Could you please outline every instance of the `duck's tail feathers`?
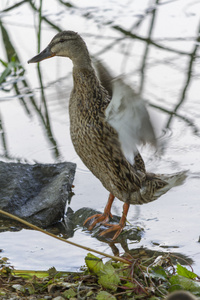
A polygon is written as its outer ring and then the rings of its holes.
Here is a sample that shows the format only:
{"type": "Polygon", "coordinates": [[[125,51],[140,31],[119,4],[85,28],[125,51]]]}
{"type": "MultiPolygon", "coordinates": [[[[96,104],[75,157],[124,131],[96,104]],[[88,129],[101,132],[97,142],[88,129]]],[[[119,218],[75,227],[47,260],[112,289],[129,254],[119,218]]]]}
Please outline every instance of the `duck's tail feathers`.
{"type": "Polygon", "coordinates": [[[169,190],[174,187],[183,184],[187,176],[187,171],[181,171],[183,172],[179,172],[171,174],[157,174],[147,173],[145,182],[144,183],[140,191],[140,195],[142,203],[147,203],[155,200],[164,194],[169,190]]]}

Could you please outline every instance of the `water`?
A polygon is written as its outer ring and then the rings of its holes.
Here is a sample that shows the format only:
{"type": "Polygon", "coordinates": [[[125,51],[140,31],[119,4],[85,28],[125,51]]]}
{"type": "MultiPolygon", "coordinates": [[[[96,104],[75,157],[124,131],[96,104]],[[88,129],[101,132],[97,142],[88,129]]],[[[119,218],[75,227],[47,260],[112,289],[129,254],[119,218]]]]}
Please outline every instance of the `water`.
{"type": "MultiPolygon", "coordinates": [[[[123,74],[126,80],[136,91],[140,91],[145,99],[152,105],[151,110],[158,120],[158,130],[165,144],[162,155],[153,156],[146,148],[141,150],[149,171],[161,173],[171,173],[188,169],[188,177],[184,184],[174,188],[154,202],[141,206],[131,207],[127,220],[134,226],[140,226],[145,230],[139,243],[128,240],[126,244],[116,244],[122,254],[124,247],[131,249],[143,247],[153,250],[181,253],[193,260],[195,272],[200,274],[200,262],[199,223],[200,217],[199,204],[200,152],[199,67],[199,22],[200,6],[199,2],[190,0],[158,2],[140,1],[102,1],[72,1],[73,7],[65,7],[60,1],[53,0],[43,3],[43,14],[52,25],[42,22],[41,51],[57,32],[53,26],[63,29],[78,31],[86,41],[91,54],[101,58],[115,76],[123,74]]],[[[1,13],[0,17],[20,60],[25,70],[24,77],[9,77],[2,87],[8,91],[0,90],[0,113],[2,127],[0,134],[0,159],[4,161],[51,163],[63,161],[72,161],[77,163],[74,193],[70,206],[75,211],[83,207],[89,207],[102,211],[107,200],[108,193],[101,184],[86,168],[77,156],[71,143],[69,132],[68,100],[72,85],[71,71],[73,66],[68,59],[60,58],[49,59],[40,64],[46,102],[42,101],[40,84],[36,65],[27,65],[27,60],[37,54],[37,46],[36,29],[38,25],[38,14],[28,2],[20,6],[1,13]],[[12,81],[16,79],[20,95],[16,93],[12,81]],[[50,121],[44,124],[42,120],[46,113],[50,121]]],[[[9,257],[11,263],[18,269],[47,269],[53,265],[60,270],[77,270],[84,262],[86,251],[78,249],[31,230],[24,229],[18,232],[5,231],[0,233],[0,247],[3,251],[3,256],[9,257]]],[[[100,241],[79,227],[71,239],[75,242],[112,254],[109,244],[100,241]]],[[[113,213],[120,216],[123,204],[116,200],[113,206],[113,213]]],[[[5,44],[1,42],[0,58],[7,62],[5,44]]],[[[1,10],[11,7],[16,1],[1,1],[1,10]]],[[[39,8],[39,1],[35,1],[35,6],[39,8]]],[[[0,73],[5,69],[0,64],[0,73]]]]}

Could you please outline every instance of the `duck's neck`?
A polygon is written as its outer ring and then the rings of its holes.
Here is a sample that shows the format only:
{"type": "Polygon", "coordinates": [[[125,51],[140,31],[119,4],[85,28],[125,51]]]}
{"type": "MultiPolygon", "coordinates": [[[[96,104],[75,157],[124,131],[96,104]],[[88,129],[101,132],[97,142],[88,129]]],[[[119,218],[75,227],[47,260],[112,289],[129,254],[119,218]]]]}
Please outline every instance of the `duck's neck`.
{"type": "Polygon", "coordinates": [[[69,59],[70,58],[71,58],[73,62],[74,70],[82,69],[86,69],[91,70],[93,69],[90,56],[88,50],[86,46],[82,48],[80,44],[80,51],[76,51],[75,53],[70,53],[69,59]]]}
{"type": "Polygon", "coordinates": [[[99,91],[100,87],[100,83],[98,79],[92,66],[93,65],[87,65],[87,67],[78,67],[74,66],[73,70],[74,88],[75,90],[80,92],[84,94],[82,95],[86,95],[86,94],[96,90],[97,88],[99,91]]]}
{"type": "Polygon", "coordinates": [[[93,68],[89,69],[75,68],[73,70],[73,77],[74,83],[73,96],[71,97],[71,101],[76,101],[76,104],[80,111],[84,112],[88,112],[85,114],[88,115],[91,113],[94,115],[96,113],[98,114],[105,109],[107,101],[106,92],[102,87],[97,77],[93,68]]]}
{"type": "Polygon", "coordinates": [[[74,88],[78,88],[83,89],[84,93],[85,94],[88,89],[93,89],[96,87],[98,88],[100,85],[98,78],[97,78],[94,70],[92,64],[90,56],[87,48],[83,40],[81,39],[77,41],[79,47],[77,49],[81,50],[79,51],[75,51],[74,53],[70,53],[69,57],[72,59],[73,64],[73,68],[74,88]]]}

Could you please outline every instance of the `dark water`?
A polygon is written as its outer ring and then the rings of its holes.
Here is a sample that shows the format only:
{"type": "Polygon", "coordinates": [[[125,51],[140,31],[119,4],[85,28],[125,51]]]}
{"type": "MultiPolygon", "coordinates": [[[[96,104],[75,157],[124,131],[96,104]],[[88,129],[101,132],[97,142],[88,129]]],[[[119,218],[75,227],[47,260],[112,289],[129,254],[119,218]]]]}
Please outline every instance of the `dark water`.
{"type": "MultiPolygon", "coordinates": [[[[27,65],[27,60],[38,53],[37,33],[41,24],[41,49],[45,47],[57,32],[64,29],[78,31],[85,40],[92,55],[102,59],[114,76],[123,74],[126,81],[148,101],[153,114],[158,118],[157,128],[165,146],[162,155],[155,156],[146,149],[141,150],[149,171],[161,173],[171,173],[183,170],[189,170],[186,182],[181,186],[174,188],[154,202],[141,206],[131,207],[128,217],[131,226],[138,226],[144,229],[140,242],[128,241],[124,244],[116,244],[120,251],[142,247],[157,251],[179,252],[193,260],[196,273],[200,272],[200,243],[198,243],[200,232],[199,188],[200,168],[200,116],[199,103],[200,99],[199,79],[200,43],[199,36],[200,4],[196,1],[124,1],[72,1],[68,6],[57,0],[44,1],[41,12],[43,18],[40,25],[39,1],[21,2],[21,6],[13,7],[17,1],[0,1],[1,35],[0,57],[5,63],[10,62],[13,52],[18,54],[12,65],[0,64],[0,73],[10,68],[5,81],[0,84],[0,159],[7,162],[11,161],[48,163],[64,161],[72,161],[77,163],[74,193],[70,206],[75,211],[83,207],[89,207],[102,211],[106,202],[108,194],[101,184],[85,167],[77,156],[71,143],[69,132],[68,99],[72,87],[71,62],[63,58],[54,58],[41,63],[39,73],[36,65],[27,65]],[[17,66],[19,60],[21,67],[17,66]]],[[[46,269],[53,266],[61,270],[74,270],[84,264],[85,251],[77,249],[33,231],[24,229],[18,232],[2,231],[0,235],[0,247],[3,251],[3,256],[7,256],[15,267],[22,269],[46,269]]],[[[111,254],[112,250],[109,245],[95,238],[79,226],[71,240],[111,254]]],[[[122,202],[116,201],[113,207],[113,213],[121,216],[122,202]]]]}

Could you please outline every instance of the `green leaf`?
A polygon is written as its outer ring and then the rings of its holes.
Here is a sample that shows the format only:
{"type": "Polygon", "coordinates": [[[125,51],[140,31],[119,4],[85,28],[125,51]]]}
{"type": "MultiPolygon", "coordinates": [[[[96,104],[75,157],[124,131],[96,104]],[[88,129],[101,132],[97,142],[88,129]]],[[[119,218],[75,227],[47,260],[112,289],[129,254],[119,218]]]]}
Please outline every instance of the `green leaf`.
{"type": "Polygon", "coordinates": [[[114,267],[112,266],[110,262],[107,262],[103,267],[103,268],[100,273],[101,273],[99,277],[98,283],[102,285],[105,288],[112,289],[110,290],[116,291],[120,282],[120,280],[119,276],[116,271],[114,267]]]}
{"type": "Polygon", "coordinates": [[[7,65],[9,64],[1,59],[0,60],[1,64],[5,67],[9,66],[7,65]]]}
{"type": "MultiPolygon", "coordinates": [[[[31,278],[36,276],[38,278],[44,278],[49,277],[50,273],[49,275],[49,270],[47,271],[42,271],[26,270],[14,270],[11,272],[15,275],[13,276],[22,277],[26,279],[31,279],[31,278]]],[[[59,274],[63,276],[65,276],[69,273],[65,272],[59,272],[54,274],[57,278],[57,274],[59,274]]]]}
{"type": "Polygon", "coordinates": [[[0,296],[6,296],[6,294],[7,294],[4,290],[0,289],[0,296]]]}
{"type": "Polygon", "coordinates": [[[14,54],[11,58],[11,62],[16,63],[17,62],[16,58],[16,54],[14,54]]]}
{"type": "Polygon", "coordinates": [[[152,269],[151,276],[154,278],[158,278],[164,280],[166,280],[168,276],[167,276],[166,272],[163,267],[159,266],[154,267],[152,269]]]}
{"type": "Polygon", "coordinates": [[[137,287],[136,283],[134,283],[129,281],[124,284],[123,285],[123,286],[129,288],[127,289],[126,290],[126,295],[129,296],[132,294],[133,290],[133,289],[137,287]]]}
{"type": "Polygon", "coordinates": [[[193,279],[197,277],[198,275],[190,271],[186,268],[182,266],[179,264],[177,264],[177,274],[183,276],[187,278],[193,279]]]}
{"type": "Polygon", "coordinates": [[[137,285],[135,285],[137,284],[129,281],[127,282],[123,285],[123,286],[127,287],[131,289],[136,288],[137,285]]]}
{"type": "Polygon", "coordinates": [[[97,275],[97,276],[99,275],[101,270],[103,269],[104,265],[102,261],[102,260],[90,253],[89,252],[85,258],[85,261],[88,268],[90,272],[97,275]]]}
{"type": "Polygon", "coordinates": [[[34,286],[32,284],[28,284],[30,285],[26,286],[26,288],[31,296],[33,294],[36,292],[34,286]]]}
{"type": "Polygon", "coordinates": [[[115,269],[112,265],[111,262],[108,262],[104,265],[102,261],[102,260],[90,253],[89,252],[85,259],[86,264],[90,272],[97,275],[98,277],[98,283],[104,287],[105,288],[112,289],[110,290],[116,291],[119,283],[120,283],[120,279],[115,269]]]}
{"type": "Polygon", "coordinates": [[[4,82],[7,77],[9,76],[11,72],[10,68],[7,68],[1,73],[0,78],[0,84],[4,82]]]}
{"type": "Polygon", "coordinates": [[[116,297],[113,295],[105,291],[101,291],[97,294],[96,299],[99,300],[116,300],[116,297]]]}
{"type": "Polygon", "coordinates": [[[63,296],[67,299],[69,299],[75,297],[77,293],[71,288],[63,292],[63,296]]]}
{"type": "Polygon", "coordinates": [[[173,291],[174,290],[173,286],[177,286],[177,289],[181,289],[193,292],[197,292],[200,293],[200,282],[195,281],[191,279],[178,275],[173,275],[169,280],[169,281],[172,286],[170,290],[170,292],[172,287],[173,291]]]}

